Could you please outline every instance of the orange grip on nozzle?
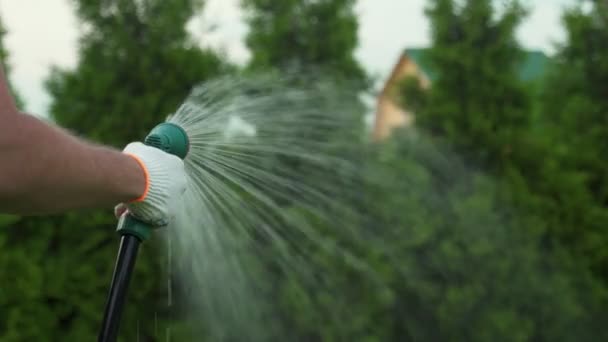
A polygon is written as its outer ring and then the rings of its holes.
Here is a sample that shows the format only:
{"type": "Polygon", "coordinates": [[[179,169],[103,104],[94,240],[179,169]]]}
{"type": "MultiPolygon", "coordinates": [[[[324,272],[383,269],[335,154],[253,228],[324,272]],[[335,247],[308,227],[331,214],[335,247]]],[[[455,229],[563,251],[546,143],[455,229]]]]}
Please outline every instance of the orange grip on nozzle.
{"type": "Polygon", "coordinates": [[[131,201],[130,203],[135,203],[144,201],[149,191],[150,185],[150,180],[149,173],[145,165],[140,158],[130,153],[124,153],[127,155],[133,158],[140,166],[144,173],[145,181],[145,189],[142,195],[136,199],[131,201]]]}

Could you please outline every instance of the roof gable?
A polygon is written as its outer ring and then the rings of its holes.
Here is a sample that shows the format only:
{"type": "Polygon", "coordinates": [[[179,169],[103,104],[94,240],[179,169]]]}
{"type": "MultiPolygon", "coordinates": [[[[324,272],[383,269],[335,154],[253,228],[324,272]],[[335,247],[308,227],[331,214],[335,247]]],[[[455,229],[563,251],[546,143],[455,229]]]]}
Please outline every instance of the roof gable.
{"type": "MultiPolygon", "coordinates": [[[[526,82],[540,79],[545,75],[550,61],[550,59],[544,52],[536,50],[524,50],[524,58],[519,69],[519,76],[521,80],[526,82]]],[[[424,74],[428,77],[430,81],[434,81],[438,75],[433,69],[430,64],[430,60],[428,56],[429,48],[409,48],[405,50],[404,54],[414,61],[420,68],[424,74]]]]}

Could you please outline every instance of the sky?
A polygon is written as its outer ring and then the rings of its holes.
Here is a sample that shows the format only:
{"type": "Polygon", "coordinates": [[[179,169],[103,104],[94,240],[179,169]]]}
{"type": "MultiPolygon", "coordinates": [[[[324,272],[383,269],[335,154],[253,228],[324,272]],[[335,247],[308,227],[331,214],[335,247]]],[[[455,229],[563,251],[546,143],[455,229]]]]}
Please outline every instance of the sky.
{"type": "MultiPolygon", "coordinates": [[[[77,42],[79,34],[79,25],[74,15],[70,0],[0,0],[0,14],[8,31],[5,42],[10,54],[12,69],[11,79],[25,101],[29,113],[45,116],[50,100],[43,85],[51,67],[70,68],[77,64],[77,42]]],[[[370,74],[380,79],[386,78],[405,47],[420,47],[429,44],[429,23],[424,14],[425,0],[359,0],[356,9],[359,19],[359,46],[356,52],[356,57],[370,74]]],[[[204,14],[188,25],[189,30],[201,45],[223,50],[236,63],[246,63],[249,54],[243,42],[247,29],[238,6],[239,0],[208,0],[204,14]]],[[[560,23],[560,16],[564,7],[574,4],[576,0],[523,0],[532,9],[527,21],[518,29],[518,38],[524,47],[542,50],[550,54],[555,50],[555,44],[564,40],[564,33],[560,23]]]]}

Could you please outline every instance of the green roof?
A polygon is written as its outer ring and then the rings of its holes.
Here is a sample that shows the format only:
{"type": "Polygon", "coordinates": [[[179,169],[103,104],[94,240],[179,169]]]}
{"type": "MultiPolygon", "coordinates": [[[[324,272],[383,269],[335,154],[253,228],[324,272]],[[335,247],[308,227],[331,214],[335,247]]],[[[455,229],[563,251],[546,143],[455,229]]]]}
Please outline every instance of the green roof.
{"type": "MultiPolygon", "coordinates": [[[[521,81],[532,81],[542,78],[547,70],[550,60],[548,56],[544,52],[535,50],[524,51],[525,56],[519,72],[521,81]]],[[[430,65],[428,54],[429,49],[423,48],[407,48],[404,53],[416,63],[431,82],[437,78],[437,74],[430,65]]]]}

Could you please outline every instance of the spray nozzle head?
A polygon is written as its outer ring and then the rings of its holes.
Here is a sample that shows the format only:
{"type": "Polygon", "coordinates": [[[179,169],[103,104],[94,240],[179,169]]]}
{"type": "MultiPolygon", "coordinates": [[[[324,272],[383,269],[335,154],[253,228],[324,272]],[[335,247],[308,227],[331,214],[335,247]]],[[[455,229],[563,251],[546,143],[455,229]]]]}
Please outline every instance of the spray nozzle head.
{"type": "Polygon", "coordinates": [[[153,128],[144,141],[145,144],[162,150],[183,159],[185,158],[189,151],[189,139],[185,130],[181,127],[172,123],[162,123],[153,128]]]}

